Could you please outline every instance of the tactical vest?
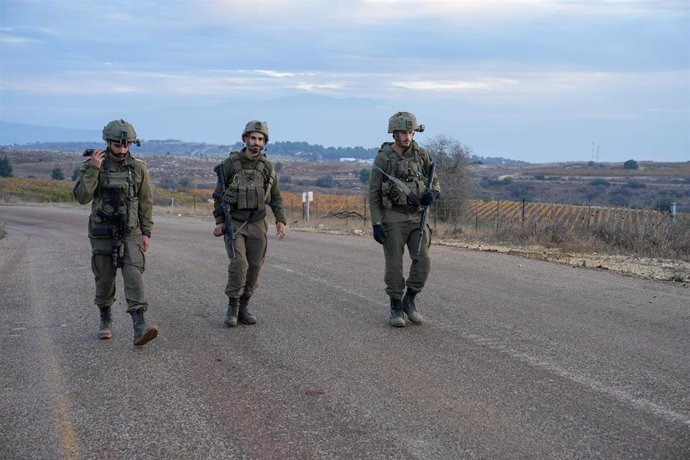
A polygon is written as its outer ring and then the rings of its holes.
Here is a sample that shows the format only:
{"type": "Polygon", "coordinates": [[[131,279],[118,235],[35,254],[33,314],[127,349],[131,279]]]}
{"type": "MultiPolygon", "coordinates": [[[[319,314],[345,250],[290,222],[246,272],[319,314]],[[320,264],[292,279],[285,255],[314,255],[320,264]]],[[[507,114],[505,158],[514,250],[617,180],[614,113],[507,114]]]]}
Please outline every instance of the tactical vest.
{"type": "Polygon", "coordinates": [[[244,168],[240,159],[240,154],[235,152],[230,155],[230,159],[235,173],[229,182],[228,187],[224,194],[224,201],[232,205],[233,210],[262,211],[265,209],[265,205],[271,201],[271,187],[274,180],[273,173],[268,178],[265,173],[266,165],[266,161],[261,161],[251,162],[256,167],[244,168]]]}
{"type": "MultiPolygon", "coordinates": [[[[386,173],[406,183],[411,192],[421,197],[426,188],[426,180],[423,173],[423,166],[420,154],[418,149],[413,148],[413,157],[408,157],[399,155],[390,147],[383,152],[387,155],[387,161],[384,170],[386,173]]],[[[390,209],[394,206],[404,206],[408,205],[406,193],[385,176],[383,176],[382,187],[382,198],[384,207],[390,209]]]]}
{"type": "Polygon", "coordinates": [[[124,160],[123,164],[126,168],[122,170],[110,170],[111,161],[106,156],[98,180],[98,186],[94,198],[90,220],[90,235],[94,238],[113,238],[126,236],[117,234],[118,218],[124,221],[123,227],[126,235],[130,233],[129,229],[139,227],[138,204],[138,198],[135,180],[135,162],[133,158],[124,160]]]}

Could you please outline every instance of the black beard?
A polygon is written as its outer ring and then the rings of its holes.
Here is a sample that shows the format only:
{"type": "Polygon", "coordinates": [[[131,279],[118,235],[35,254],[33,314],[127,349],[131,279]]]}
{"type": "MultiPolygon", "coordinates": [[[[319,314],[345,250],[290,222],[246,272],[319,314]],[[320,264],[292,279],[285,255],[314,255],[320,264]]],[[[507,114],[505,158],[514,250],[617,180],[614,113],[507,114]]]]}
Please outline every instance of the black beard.
{"type": "Polygon", "coordinates": [[[248,147],[248,151],[249,150],[253,153],[260,153],[262,149],[260,148],[262,147],[253,146],[252,147],[248,147]]]}

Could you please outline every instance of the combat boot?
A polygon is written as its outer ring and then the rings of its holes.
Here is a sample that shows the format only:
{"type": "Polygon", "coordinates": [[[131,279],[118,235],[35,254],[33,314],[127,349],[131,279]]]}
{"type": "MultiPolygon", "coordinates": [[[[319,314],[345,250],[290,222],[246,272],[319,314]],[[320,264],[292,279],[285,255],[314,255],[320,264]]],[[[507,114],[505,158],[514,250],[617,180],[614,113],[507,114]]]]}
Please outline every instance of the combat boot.
{"type": "Polygon", "coordinates": [[[239,300],[239,308],[238,317],[239,321],[243,324],[248,325],[256,324],[257,321],[255,316],[251,314],[248,310],[248,305],[250,297],[243,294],[239,300]]]}
{"type": "Polygon", "coordinates": [[[402,300],[403,309],[409,320],[413,323],[418,325],[422,324],[423,320],[422,316],[416,311],[415,298],[418,292],[408,288],[402,300]]]}
{"type": "Polygon", "coordinates": [[[238,320],[239,298],[229,298],[228,307],[224,321],[225,325],[228,327],[236,327],[238,320]]]}
{"type": "Polygon", "coordinates": [[[155,325],[151,326],[147,326],[145,322],[143,309],[139,309],[131,313],[134,330],[134,346],[141,346],[156,338],[158,334],[158,326],[155,325]]]}
{"type": "Polygon", "coordinates": [[[112,331],[111,333],[112,322],[111,307],[107,306],[99,306],[100,314],[100,323],[98,331],[98,338],[102,340],[107,340],[112,338],[112,331]]]}
{"type": "Polygon", "coordinates": [[[406,325],[403,312],[402,301],[399,299],[390,298],[390,317],[389,324],[394,327],[404,327],[406,325]]]}

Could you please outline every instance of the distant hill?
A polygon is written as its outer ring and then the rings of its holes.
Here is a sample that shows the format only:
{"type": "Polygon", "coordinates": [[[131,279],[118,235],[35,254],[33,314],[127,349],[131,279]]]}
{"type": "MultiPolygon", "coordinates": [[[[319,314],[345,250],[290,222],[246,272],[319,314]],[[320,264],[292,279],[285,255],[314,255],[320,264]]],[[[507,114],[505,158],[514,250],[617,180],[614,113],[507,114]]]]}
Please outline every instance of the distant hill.
{"type": "Polygon", "coordinates": [[[0,145],[20,145],[39,142],[69,142],[77,140],[88,141],[97,141],[101,142],[101,130],[76,129],[42,126],[0,121],[0,145]]]}
{"type": "MultiPolygon", "coordinates": [[[[374,160],[379,148],[349,147],[326,147],[316,144],[311,144],[304,142],[278,142],[270,143],[266,151],[269,156],[293,157],[306,160],[319,161],[337,161],[344,158],[359,160],[374,160]]],[[[244,144],[224,145],[189,142],[170,139],[168,140],[156,140],[142,141],[141,146],[137,146],[132,149],[136,155],[212,156],[223,156],[232,150],[240,150],[244,144]]],[[[37,142],[21,145],[11,145],[14,149],[77,152],[90,148],[101,146],[103,141],[95,142],[37,142]]],[[[473,155],[469,158],[472,164],[494,165],[527,165],[527,162],[502,158],[490,158],[473,155]]]]}
{"type": "MultiPolygon", "coordinates": [[[[0,121],[0,145],[23,149],[77,152],[103,145],[100,130],[91,130],[38,126],[0,121]]],[[[378,148],[352,147],[325,147],[319,144],[311,144],[306,142],[278,141],[269,143],[266,151],[270,155],[292,157],[308,160],[339,160],[343,158],[352,158],[358,160],[372,160],[378,152],[378,148]]],[[[143,140],[141,146],[133,148],[137,155],[150,154],[185,156],[223,156],[231,150],[238,150],[243,147],[240,142],[230,145],[183,141],[175,139],[143,140]]],[[[529,163],[503,158],[492,158],[473,155],[469,160],[476,164],[524,165],[529,163]]]]}

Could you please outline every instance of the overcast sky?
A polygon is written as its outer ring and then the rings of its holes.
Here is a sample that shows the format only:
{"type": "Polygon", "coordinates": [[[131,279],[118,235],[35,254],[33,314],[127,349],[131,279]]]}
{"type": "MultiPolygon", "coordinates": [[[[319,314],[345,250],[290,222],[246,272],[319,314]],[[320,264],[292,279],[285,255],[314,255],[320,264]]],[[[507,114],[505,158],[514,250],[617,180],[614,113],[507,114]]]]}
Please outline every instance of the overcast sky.
{"type": "MultiPolygon", "coordinates": [[[[454,138],[481,156],[500,156],[536,162],[570,160],[624,161],[628,159],[690,162],[690,1],[632,0],[209,0],[1,0],[0,5],[0,120],[49,126],[99,129],[112,118],[130,118],[143,138],[235,143],[238,134],[237,113],[227,115],[234,124],[209,132],[194,124],[214,107],[241,113],[241,120],[264,117],[275,134],[272,140],[305,141],[330,146],[377,146],[386,139],[387,117],[397,110],[413,111],[428,130],[416,136],[421,143],[439,134],[454,138]],[[312,121],[291,120],[289,133],[262,108],[274,99],[308,94],[336,98],[331,109],[338,110],[340,100],[366,99],[361,117],[365,125],[343,123],[325,131],[312,121]],[[158,113],[185,113],[164,124],[158,113]]],[[[324,112],[318,118],[327,124],[332,119],[324,112]]]]}

